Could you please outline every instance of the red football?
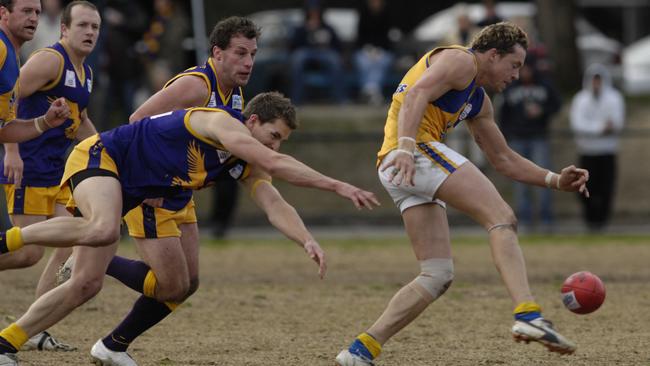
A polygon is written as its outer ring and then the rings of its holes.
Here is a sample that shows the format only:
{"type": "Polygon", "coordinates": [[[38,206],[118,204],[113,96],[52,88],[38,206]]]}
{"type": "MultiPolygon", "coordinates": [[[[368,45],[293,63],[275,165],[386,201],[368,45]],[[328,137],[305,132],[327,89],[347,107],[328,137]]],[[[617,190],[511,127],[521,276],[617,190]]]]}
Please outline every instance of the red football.
{"type": "Polygon", "coordinates": [[[567,309],[578,314],[587,314],[595,311],[602,305],[605,299],[606,295],[605,287],[599,277],[592,273],[587,271],[582,271],[573,274],[566,279],[563,284],[561,290],[563,303],[567,309]]]}

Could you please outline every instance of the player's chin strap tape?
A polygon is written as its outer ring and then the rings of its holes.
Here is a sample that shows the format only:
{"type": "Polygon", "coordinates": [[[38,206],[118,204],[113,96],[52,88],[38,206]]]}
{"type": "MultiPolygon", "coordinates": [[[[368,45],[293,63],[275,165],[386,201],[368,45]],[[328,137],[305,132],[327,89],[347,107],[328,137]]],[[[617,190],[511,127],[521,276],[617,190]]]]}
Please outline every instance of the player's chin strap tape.
{"type": "Polygon", "coordinates": [[[496,224],[487,229],[488,234],[489,233],[494,230],[497,229],[509,229],[515,231],[513,232],[517,232],[517,225],[512,223],[506,223],[504,224],[496,224]]]}

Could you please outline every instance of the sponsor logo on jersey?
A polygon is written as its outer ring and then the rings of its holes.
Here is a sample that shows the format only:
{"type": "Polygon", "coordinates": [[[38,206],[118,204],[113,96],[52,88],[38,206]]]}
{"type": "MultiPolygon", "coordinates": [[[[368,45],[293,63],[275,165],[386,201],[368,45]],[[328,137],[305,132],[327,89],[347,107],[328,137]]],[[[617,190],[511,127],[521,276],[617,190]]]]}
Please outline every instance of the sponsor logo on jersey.
{"type": "Polygon", "coordinates": [[[406,84],[399,84],[395,92],[395,94],[404,92],[407,89],[408,85],[406,84]]]}
{"type": "Polygon", "coordinates": [[[74,71],[70,70],[66,70],[65,80],[64,84],[65,86],[75,88],[76,86],[76,76],[74,71]]]}
{"type": "Polygon", "coordinates": [[[223,163],[233,155],[228,151],[221,150],[217,150],[217,152],[220,163],[223,163]]]}
{"type": "Polygon", "coordinates": [[[87,79],[86,81],[87,89],[89,93],[92,93],[92,81],[91,79],[87,79]]]}
{"type": "Polygon", "coordinates": [[[232,108],[234,109],[241,110],[243,105],[241,96],[239,95],[232,95],[232,108]]]}
{"type": "Polygon", "coordinates": [[[217,106],[216,97],[215,92],[212,92],[210,98],[209,102],[207,106],[208,107],[213,108],[217,106]]]}
{"type": "Polygon", "coordinates": [[[232,178],[237,179],[239,179],[241,176],[243,172],[244,168],[242,164],[237,164],[237,165],[230,169],[229,172],[232,178]]]}
{"type": "Polygon", "coordinates": [[[462,121],[463,120],[468,116],[472,109],[472,105],[471,103],[467,103],[467,104],[460,115],[458,121],[462,121]]]}

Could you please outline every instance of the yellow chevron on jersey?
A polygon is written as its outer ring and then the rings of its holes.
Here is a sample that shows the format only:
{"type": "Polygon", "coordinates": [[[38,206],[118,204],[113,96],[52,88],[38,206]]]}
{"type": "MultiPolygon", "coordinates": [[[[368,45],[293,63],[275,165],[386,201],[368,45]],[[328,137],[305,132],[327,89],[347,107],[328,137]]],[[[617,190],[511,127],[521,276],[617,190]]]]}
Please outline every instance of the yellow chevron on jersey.
{"type": "MultiPolygon", "coordinates": [[[[475,74],[470,83],[461,90],[450,90],[434,101],[430,102],[425,111],[419,126],[416,138],[416,142],[442,141],[447,132],[463,120],[475,116],[481,109],[484,93],[483,89],[476,86],[475,74]]],[[[448,46],[435,48],[427,53],[407,72],[394,93],[384,129],[384,140],[378,155],[378,165],[387,154],[397,147],[398,115],[407,92],[422,76],[428,67],[430,58],[435,54],[445,49],[458,49],[474,55],[472,50],[462,46],[448,46]]],[[[475,66],[477,62],[474,56],[475,66]]]]}

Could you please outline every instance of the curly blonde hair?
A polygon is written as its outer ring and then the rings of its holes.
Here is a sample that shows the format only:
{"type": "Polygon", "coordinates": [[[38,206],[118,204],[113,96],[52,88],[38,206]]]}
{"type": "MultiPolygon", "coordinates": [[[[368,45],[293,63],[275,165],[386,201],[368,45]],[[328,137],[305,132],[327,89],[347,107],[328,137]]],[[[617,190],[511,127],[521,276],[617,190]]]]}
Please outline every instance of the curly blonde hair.
{"type": "Polygon", "coordinates": [[[509,22],[500,22],[488,26],[482,29],[473,39],[471,43],[471,48],[479,52],[484,52],[494,48],[495,48],[500,55],[514,52],[514,47],[518,44],[525,50],[527,50],[528,44],[528,38],[526,33],[518,26],[509,22]]]}

